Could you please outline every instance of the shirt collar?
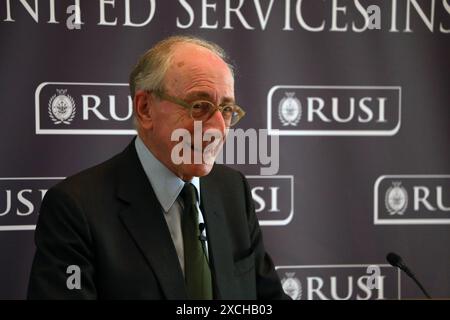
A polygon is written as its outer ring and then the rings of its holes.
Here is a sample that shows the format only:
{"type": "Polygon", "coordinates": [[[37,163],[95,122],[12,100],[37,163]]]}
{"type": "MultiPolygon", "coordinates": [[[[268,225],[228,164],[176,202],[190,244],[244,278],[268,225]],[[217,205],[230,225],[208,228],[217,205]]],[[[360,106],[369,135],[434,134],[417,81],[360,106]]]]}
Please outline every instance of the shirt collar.
{"type": "MultiPolygon", "coordinates": [[[[158,160],[145,145],[138,135],[135,140],[135,146],[138,157],[150,182],[158,200],[166,213],[168,212],[178,197],[185,183],[185,182],[177,176],[158,160]]],[[[194,177],[190,182],[196,187],[200,205],[200,179],[197,177],[194,177]]]]}

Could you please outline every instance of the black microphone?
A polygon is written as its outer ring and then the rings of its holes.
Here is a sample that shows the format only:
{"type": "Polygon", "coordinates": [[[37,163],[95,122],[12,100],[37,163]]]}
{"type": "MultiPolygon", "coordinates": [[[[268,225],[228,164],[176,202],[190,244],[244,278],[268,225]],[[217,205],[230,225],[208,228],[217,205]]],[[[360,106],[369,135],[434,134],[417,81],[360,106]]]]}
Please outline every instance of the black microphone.
{"type": "Polygon", "coordinates": [[[203,242],[203,241],[207,241],[207,239],[205,235],[203,235],[203,231],[205,230],[205,224],[203,223],[199,223],[199,232],[200,230],[199,240],[203,242]]]}
{"type": "Polygon", "coordinates": [[[392,266],[397,267],[401,270],[405,272],[409,277],[413,279],[416,284],[417,284],[424,294],[428,299],[431,299],[430,295],[429,295],[421,284],[412,272],[406,265],[398,254],[392,252],[387,254],[386,258],[387,260],[392,266]]]}
{"type": "Polygon", "coordinates": [[[205,256],[208,266],[210,267],[209,262],[209,257],[206,251],[206,244],[207,238],[204,234],[203,236],[203,232],[205,229],[205,224],[203,223],[199,223],[199,230],[200,232],[199,239],[201,243],[202,248],[204,256],[205,256]]]}

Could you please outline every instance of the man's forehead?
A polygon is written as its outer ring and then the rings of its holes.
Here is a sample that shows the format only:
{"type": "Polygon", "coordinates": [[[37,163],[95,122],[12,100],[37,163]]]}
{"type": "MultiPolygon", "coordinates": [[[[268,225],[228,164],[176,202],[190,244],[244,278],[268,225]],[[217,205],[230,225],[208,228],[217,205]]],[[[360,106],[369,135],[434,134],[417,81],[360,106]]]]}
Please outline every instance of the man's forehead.
{"type": "Polygon", "coordinates": [[[205,68],[209,66],[213,66],[216,68],[224,68],[229,69],[225,61],[214,52],[204,47],[195,44],[187,43],[180,43],[173,48],[171,60],[171,67],[176,69],[201,68],[205,68]]]}
{"type": "Polygon", "coordinates": [[[221,60],[221,58],[215,53],[209,49],[200,45],[192,43],[183,42],[181,43],[175,44],[172,48],[172,56],[175,57],[186,57],[200,55],[209,55],[214,56],[221,60]]]}
{"type": "Polygon", "coordinates": [[[223,89],[226,88],[226,95],[232,98],[234,89],[234,80],[231,72],[227,64],[218,56],[213,52],[206,48],[197,45],[189,44],[179,44],[174,50],[171,59],[170,65],[165,79],[166,85],[170,86],[177,94],[185,93],[188,91],[192,91],[193,98],[199,98],[212,99],[216,93],[213,86],[218,86],[223,89]],[[204,89],[202,90],[194,90],[196,87],[204,89]]]}

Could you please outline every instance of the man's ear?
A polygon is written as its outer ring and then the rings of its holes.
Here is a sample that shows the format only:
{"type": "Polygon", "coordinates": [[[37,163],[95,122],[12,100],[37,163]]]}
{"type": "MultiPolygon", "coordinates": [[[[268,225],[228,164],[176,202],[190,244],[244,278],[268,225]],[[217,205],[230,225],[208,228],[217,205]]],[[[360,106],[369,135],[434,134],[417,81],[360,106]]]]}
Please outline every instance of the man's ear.
{"type": "Polygon", "coordinates": [[[147,91],[143,90],[139,90],[135,92],[134,101],[134,105],[136,117],[139,123],[141,128],[147,130],[152,129],[153,125],[152,112],[152,105],[154,101],[153,95],[147,91]]]}

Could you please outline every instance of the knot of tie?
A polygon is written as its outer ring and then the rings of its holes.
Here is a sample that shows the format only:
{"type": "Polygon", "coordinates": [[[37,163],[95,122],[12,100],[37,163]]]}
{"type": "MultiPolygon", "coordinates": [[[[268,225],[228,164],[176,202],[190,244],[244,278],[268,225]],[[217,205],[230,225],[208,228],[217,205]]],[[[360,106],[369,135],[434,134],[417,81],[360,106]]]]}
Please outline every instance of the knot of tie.
{"type": "Polygon", "coordinates": [[[186,182],[180,194],[186,207],[190,207],[189,208],[193,205],[195,205],[198,200],[197,191],[195,187],[192,183],[188,182],[186,182]]]}

